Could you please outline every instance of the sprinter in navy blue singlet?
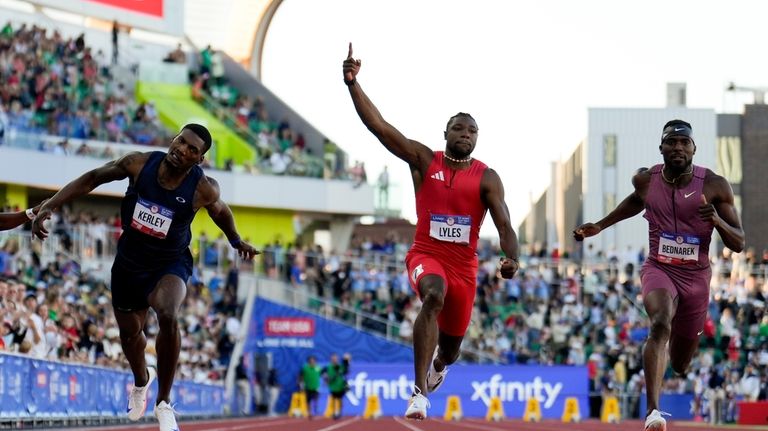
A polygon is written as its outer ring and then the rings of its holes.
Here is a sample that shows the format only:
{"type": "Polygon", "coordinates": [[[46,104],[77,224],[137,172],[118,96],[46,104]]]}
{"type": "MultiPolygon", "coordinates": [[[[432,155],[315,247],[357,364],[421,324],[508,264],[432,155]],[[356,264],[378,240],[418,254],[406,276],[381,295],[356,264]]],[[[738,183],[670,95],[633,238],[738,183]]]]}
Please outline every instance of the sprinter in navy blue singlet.
{"type": "Polygon", "coordinates": [[[170,393],[178,361],[180,346],[178,322],[180,306],[186,295],[186,283],[192,271],[192,257],[188,247],[191,240],[190,225],[198,209],[204,208],[242,258],[250,260],[259,252],[239,238],[231,210],[220,198],[218,182],[205,175],[199,166],[211,145],[212,139],[206,127],[188,123],[172,141],[167,152],[130,153],[101,167],[88,172],[68,184],[41,206],[32,226],[32,232],[42,240],[49,235],[43,223],[51,217],[52,211],[75,198],[87,194],[101,184],[129,178],[129,185],[121,205],[121,212],[123,232],[118,243],[118,252],[113,265],[111,284],[113,307],[120,332],[121,344],[134,376],[134,387],[131,392],[127,411],[130,420],[139,420],[145,413],[148,388],[154,378],[158,377],[158,392],[154,412],[160,424],[160,431],[179,431],[170,401],[170,393]],[[156,342],[157,369],[147,366],[144,354],[146,343],[144,328],[149,307],[157,314],[159,329],[156,342]]]}
{"type": "Polygon", "coordinates": [[[148,307],[147,298],[161,277],[166,274],[174,274],[186,282],[191,274],[193,262],[189,247],[191,236],[190,226],[195,214],[193,201],[198,182],[203,175],[202,168],[194,165],[180,186],[170,191],[158,184],[158,170],[166,153],[152,152],[135,182],[131,180],[121,205],[121,219],[123,232],[118,242],[117,255],[112,270],[112,298],[114,308],[123,311],[144,309],[148,307]],[[143,289],[143,294],[138,294],[138,289],[143,289]]]}

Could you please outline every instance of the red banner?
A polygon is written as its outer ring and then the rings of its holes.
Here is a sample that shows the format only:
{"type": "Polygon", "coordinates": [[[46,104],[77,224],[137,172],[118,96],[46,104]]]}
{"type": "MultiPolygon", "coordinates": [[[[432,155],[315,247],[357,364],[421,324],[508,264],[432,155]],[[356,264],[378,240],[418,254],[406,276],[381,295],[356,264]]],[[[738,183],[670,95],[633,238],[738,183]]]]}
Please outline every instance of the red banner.
{"type": "Polygon", "coordinates": [[[107,5],[127,10],[133,12],[143,13],[146,14],[161,18],[163,17],[163,6],[164,0],[90,0],[88,1],[107,5]]]}
{"type": "Polygon", "coordinates": [[[312,337],[315,333],[315,321],[311,318],[299,318],[277,317],[268,317],[265,321],[264,331],[267,336],[307,337],[312,337]]]}

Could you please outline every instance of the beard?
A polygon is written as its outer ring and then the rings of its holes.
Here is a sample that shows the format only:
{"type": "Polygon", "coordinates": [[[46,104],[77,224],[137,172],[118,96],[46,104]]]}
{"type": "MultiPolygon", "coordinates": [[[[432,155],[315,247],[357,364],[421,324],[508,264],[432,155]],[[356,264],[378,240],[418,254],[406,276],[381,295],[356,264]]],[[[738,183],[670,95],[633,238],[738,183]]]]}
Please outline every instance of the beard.
{"type": "Polygon", "coordinates": [[[683,161],[677,160],[673,160],[670,158],[665,158],[664,163],[669,172],[674,173],[680,174],[687,171],[691,168],[692,164],[692,159],[688,159],[683,161]]]}
{"type": "Polygon", "coordinates": [[[449,150],[451,155],[455,158],[464,159],[470,156],[473,151],[473,146],[469,145],[469,146],[461,144],[454,143],[446,149],[449,150]]]}

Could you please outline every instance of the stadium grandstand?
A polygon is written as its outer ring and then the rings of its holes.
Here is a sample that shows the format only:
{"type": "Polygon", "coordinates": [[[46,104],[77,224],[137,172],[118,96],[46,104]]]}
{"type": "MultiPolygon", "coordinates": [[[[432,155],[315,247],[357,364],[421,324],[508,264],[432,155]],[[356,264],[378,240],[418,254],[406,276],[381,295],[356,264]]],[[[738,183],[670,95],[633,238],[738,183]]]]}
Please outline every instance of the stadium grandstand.
{"type": "MultiPolygon", "coordinates": [[[[462,428],[537,430],[539,420],[588,422],[584,429],[622,429],[628,423],[639,429],[646,410],[641,350],[650,328],[642,305],[639,270],[647,255],[641,247],[567,252],[531,236],[521,251],[519,273],[508,281],[498,274],[499,245],[484,239],[478,246],[477,296],[460,360],[441,391],[430,399],[436,420],[409,426],[398,418],[412,393],[412,332],[421,303],[411,287],[403,261],[416,227],[376,199],[379,192],[360,165],[351,165],[343,148],[271,92],[260,80],[261,54],[269,23],[282,0],[228,1],[239,8],[237,28],[249,28],[248,37],[213,36],[222,23],[207,1],[0,0],[0,203],[4,213],[35,206],[83,172],[130,152],[162,150],[188,121],[207,125],[215,141],[203,168],[222,184],[222,198],[232,209],[242,236],[262,252],[253,262],[241,260],[207,214],[200,213],[192,224],[194,269],[182,308],[180,358],[172,394],[182,429],[336,429],[334,423],[354,427],[421,430],[462,428]],[[297,380],[303,364],[313,355],[325,367],[333,354],[351,353],[341,422],[332,422],[326,384],[320,384],[320,402],[324,414],[313,423],[303,420],[309,413],[297,380]],[[359,222],[362,216],[377,216],[374,224],[359,222]]],[[[43,242],[32,239],[30,223],[0,234],[0,429],[63,427],[67,429],[130,429],[124,412],[132,382],[111,304],[110,269],[121,233],[120,202],[126,183],[111,183],[61,209],[49,222],[51,237],[43,242]]],[[[661,403],[682,423],[736,424],[752,403],[768,410],[768,251],[735,254],[722,247],[712,255],[711,302],[696,358],[685,376],[668,369],[661,403]]],[[[157,317],[150,313],[145,354],[149,365],[157,365],[157,317]]],[[[156,426],[150,412],[140,427],[156,426]]]]}

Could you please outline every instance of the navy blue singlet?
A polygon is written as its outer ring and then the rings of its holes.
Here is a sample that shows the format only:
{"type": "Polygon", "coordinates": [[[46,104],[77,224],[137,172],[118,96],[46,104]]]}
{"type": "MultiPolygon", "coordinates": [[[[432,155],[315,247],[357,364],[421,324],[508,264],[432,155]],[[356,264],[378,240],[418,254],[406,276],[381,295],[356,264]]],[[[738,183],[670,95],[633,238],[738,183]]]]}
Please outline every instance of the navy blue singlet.
{"type": "Polygon", "coordinates": [[[158,183],[158,173],[160,165],[166,154],[165,152],[152,152],[135,182],[131,181],[121,204],[121,219],[123,232],[118,242],[118,258],[130,266],[142,266],[145,270],[159,267],[182,257],[188,249],[191,239],[190,225],[194,218],[193,199],[198,182],[204,174],[200,166],[194,166],[180,185],[174,190],[166,190],[158,183]]]}

